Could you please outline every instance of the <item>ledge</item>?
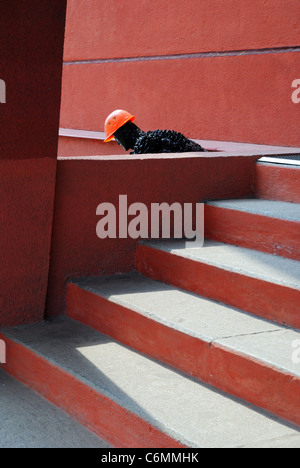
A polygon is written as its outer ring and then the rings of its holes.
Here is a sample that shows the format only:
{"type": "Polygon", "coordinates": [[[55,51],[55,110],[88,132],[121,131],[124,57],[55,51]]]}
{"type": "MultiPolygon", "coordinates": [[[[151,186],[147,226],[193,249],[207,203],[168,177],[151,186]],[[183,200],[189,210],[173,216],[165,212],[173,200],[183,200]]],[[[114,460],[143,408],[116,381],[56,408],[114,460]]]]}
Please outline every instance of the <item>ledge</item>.
{"type": "MultiPolygon", "coordinates": [[[[210,157],[246,156],[257,156],[259,157],[281,155],[291,155],[300,153],[300,148],[250,144],[246,143],[229,142],[209,140],[203,140],[193,139],[210,152],[208,153],[183,153],[169,154],[163,153],[158,156],[162,159],[182,158],[203,157],[205,158],[210,157]]],[[[119,154],[120,149],[114,142],[108,145],[104,144],[105,133],[101,132],[73,129],[60,128],[59,132],[59,136],[64,138],[71,139],[76,145],[76,140],[86,140],[86,142],[93,142],[98,146],[94,146],[95,154],[91,155],[84,155],[69,154],[64,156],[60,154],[58,159],[76,159],[80,158],[93,160],[110,159],[143,159],[150,159],[157,158],[158,154],[152,155],[131,155],[127,153],[119,154]],[[111,147],[110,154],[103,154],[101,150],[102,145],[105,145],[106,150],[111,147]],[[117,154],[113,153],[118,148],[117,154]]],[[[74,146],[74,153],[76,152],[74,146]]],[[[60,153],[62,153],[62,148],[60,153]]]]}

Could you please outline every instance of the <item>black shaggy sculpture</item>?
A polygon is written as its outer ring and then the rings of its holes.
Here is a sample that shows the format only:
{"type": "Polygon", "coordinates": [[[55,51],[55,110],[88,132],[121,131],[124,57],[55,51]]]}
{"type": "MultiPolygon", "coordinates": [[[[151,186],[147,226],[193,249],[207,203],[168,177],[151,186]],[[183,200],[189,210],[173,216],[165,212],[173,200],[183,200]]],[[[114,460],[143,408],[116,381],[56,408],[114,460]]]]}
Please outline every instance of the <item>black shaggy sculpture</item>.
{"type": "Polygon", "coordinates": [[[119,110],[114,112],[106,119],[105,126],[106,136],[107,134],[106,142],[110,141],[114,138],[126,151],[133,150],[130,154],[169,153],[194,152],[203,152],[207,151],[202,146],[187,138],[182,134],[173,130],[158,130],[145,132],[133,123],[135,117],[125,111],[119,110]]]}

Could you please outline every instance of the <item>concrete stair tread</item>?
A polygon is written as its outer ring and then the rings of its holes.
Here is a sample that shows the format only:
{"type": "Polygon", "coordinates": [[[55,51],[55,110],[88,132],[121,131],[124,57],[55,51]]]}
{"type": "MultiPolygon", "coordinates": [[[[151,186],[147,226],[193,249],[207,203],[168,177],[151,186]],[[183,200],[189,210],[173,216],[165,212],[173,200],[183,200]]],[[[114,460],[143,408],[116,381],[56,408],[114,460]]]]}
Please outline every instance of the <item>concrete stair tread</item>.
{"type": "Polygon", "coordinates": [[[167,284],[155,281],[138,274],[130,274],[104,278],[85,278],[71,281],[78,286],[110,301],[134,311],[144,316],[189,335],[210,343],[219,343],[234,350],[256,358],[275,367],[300,377],[299,366],[292,362],[291,356],[292,350],[291,343],[300,337],[298,332],[259,318],[236,309],[182,290],[167,284]]]}
{"type": "Polygon", "coordinates": [[[152,240],[142,242],[142,245],[153,248],[198,262],[217,267],[224,270],[255,278],[294,289],[300,290],[300,262],[254,250],[227,244],[215,241],[205,240],[204,248],[186,248],[183,240],[152,240]]]}
{"type": "Polygon", "coordinates": [[[48,361],[111,399],[127,410],[134,413],[165,433],[189,446],[200,447],[232,447],[261,446],[268,444],[280,447],[300,444],[300,432],[294,427],[272,418],[252,407],[245,405],[234,399],[143,356],[92,329],[65,317],[58,320],[4,330],[5,335],[48,361]]]}
{"type": "Polygon", "coordinates": [[[0,437],[0,448],[108,448],[109,446],[86,428],[74,421],[71,417],[39,395],[10,376],[6,374],[3,370],[0,370],[1,414],[0,437]]]}
{"type": "Polygon", "coordinates": [[[208,205],[226,209],[235,210],[258,215],[284,220],[296,222],[300,222],[300,204],[279,201],[275,201],[259,199],[235,199],[231,200],[211,201],[207,203],[208,205]]]}

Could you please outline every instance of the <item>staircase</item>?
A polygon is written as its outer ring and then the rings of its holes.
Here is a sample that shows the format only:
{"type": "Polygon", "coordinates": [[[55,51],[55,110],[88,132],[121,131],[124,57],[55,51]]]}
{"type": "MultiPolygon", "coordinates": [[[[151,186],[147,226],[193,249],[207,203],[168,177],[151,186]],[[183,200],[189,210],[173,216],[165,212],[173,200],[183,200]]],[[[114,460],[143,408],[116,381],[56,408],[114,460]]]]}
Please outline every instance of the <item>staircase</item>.
{"type": "Polygon", "coordinates": [[[272,165],[257,163],[256,199],[211,201],[206,204],[205,218],[206,240],[203,249],[187,249],[182,241],[146,241],[139,244],[136,255],[136,272],[104,278],[81,278],[70,281],[67,294],[67,316],[37,324],[1,330],[0,337],[7,344],[7,362],[3,369],[47,398],[114,447],[165,447],[172,448],[195,447],[300,447],[300,365],[297,350],[300,346],[300,210],[299,182],[300,167],[272,165]]]}

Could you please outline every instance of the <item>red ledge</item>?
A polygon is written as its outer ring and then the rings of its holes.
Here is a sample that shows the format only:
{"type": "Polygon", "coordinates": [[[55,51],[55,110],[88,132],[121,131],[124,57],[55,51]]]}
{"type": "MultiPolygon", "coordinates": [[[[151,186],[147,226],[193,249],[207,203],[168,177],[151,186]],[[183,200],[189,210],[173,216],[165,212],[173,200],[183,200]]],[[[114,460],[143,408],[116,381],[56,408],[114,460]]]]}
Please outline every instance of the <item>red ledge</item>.
{"type": "MultiPolygon", "coordinates": [[[[199,157],[200,154],[203,157],[217,157],[240,156],[256,156],[263,157],[263,156],[296,154],[300,153],[300,148],[263,145],[218,141],[202,140],[194,139],[209,151],[209,154],[205,153],[182,153],[181,156],[176,155],[176,157],[199,157]]],[[[89,131],[85,130],[60,128],[59,133],[60,137],[94,140],[103,142],[105,138],[105,132],[89,131]]],[[[73,156],[77,159],[79,158],[90,159],[112,158],[125,159],[129,158],[144,159],[152,159],[154,155],[131,155],[127,154],[123,155],[112,155],[106,156],[73,156]]],[[[159,157],[163,159],[174,158],[174,154],[161,154],[159,157]]],[[[73,157],[66,157],[62,156],[58,159],[72,159],[73,157]]],[[[111,144],[115,147],[114,143],[111,144]]]]}

